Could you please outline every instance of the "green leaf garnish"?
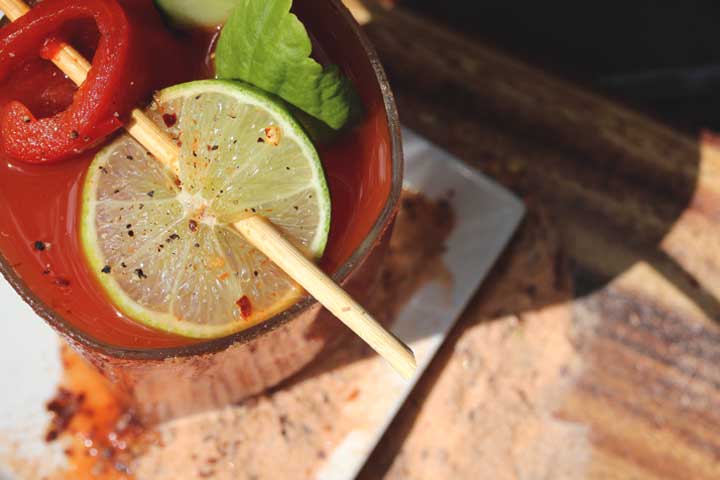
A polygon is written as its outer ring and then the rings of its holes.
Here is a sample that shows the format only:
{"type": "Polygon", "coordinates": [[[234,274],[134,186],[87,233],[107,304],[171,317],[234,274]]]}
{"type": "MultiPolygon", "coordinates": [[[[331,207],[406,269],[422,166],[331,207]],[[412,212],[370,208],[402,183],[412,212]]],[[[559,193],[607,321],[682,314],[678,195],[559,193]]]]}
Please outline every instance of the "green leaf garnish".
{"type": "Polygon", "coordinates": [[[217,47],[215,61],[216,73],[219,78],[245,81],[278,96],[311,116],[320,120],[336,131],[340,129],[361,109],[358,96],[349,80],[342,74],[337,66],[324,67],[310,57],[312,47],[310,39],[303,25],[295,15],[289,12],[293,0],[241,0],[223,27],[217,47]]]}

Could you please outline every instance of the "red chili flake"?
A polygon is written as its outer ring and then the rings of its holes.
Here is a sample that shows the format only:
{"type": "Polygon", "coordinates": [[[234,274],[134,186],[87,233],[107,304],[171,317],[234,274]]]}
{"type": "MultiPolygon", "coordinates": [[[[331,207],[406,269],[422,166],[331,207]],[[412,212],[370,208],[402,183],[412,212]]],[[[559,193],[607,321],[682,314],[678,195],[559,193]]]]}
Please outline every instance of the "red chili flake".
{"type": "Polygon", "coordinates": [[[240,309],[241,315],[246,319],[252,315],[252,305],[249,298],[245,295],[239,299],[236,304],[240,309]]]}
{"type": "Polygon", "coordinates": [[[198,229],[198,223],[194,219],[190,219],[192,220],[189,220],[188,225],[191,232],[196,232],[198,229]]]}
{"type": "Polygon", "coordinates": [[[165,125],[169,128],[175,125],[177,121],[177,116],[175,113],[169,114],[165,113],[162,117],[165,124],[165,125]]]}

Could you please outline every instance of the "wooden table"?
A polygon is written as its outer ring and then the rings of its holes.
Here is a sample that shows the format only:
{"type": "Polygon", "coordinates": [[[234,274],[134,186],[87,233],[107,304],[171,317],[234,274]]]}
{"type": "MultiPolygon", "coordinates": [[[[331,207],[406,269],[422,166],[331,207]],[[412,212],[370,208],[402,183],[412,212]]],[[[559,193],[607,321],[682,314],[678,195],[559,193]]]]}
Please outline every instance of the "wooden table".
{"type": "Polygon", "coordinates": [[[403,122],[520,194],[531,211],[525,224],[365,468],[362,479],[707,479],[720,479],[720,293],[720,152],[709,135],[695,139],[582,89],[527,66],[397,8],[393,10],[374,9],[366,29],[379,52],[395,90],[403,122]]]}

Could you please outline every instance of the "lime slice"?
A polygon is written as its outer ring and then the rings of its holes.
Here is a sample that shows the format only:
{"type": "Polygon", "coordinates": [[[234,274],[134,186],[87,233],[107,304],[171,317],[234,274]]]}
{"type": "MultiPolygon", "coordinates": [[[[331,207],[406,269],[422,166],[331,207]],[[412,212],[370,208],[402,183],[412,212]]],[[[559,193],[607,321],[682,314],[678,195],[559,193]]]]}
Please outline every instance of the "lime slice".
{"type": "Polygon", "coordinates": [[[183,84],[160,91],[146,112],[180,144],[180,181],[130,137],[124,134],[96,155],[89,169],[82,194],[81,242],[93,272],[117,308],[134,320],[158,329],[194,338],[215,338],[248,328],[289,307],[301,296],[301,290],[265,256],[249,245],[231,225],[254,212],[266,217],[297,247],[311,257],[319,258],[327,241],[330,219],[330,198],[318,154],[302,129],[279,103],[250,86],[233,82],[210,80],[183,84]]]}

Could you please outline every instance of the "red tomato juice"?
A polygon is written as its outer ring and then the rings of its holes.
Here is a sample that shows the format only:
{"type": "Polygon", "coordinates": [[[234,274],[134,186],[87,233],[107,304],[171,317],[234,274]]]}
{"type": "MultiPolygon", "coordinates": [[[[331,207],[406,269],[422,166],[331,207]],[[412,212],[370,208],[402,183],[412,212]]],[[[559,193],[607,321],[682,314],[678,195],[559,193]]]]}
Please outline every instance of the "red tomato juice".
{"type": "MultiPolygon", "coordinates": [[[[53,165],[35,166],[15,162],[0,155],[0,252],[37,297],[77,328],[94,339],[114,346],[136,348],[161,348],[185,345],[197,341],[146,328],[126,317],[113,306],[89,270],[83,255],[78,233],[80,196],[86,169],[93,157],[93,151],[71,160],[53,165]]],[[[383,105],[369,86],[357,85],[366,107],[366,115],[362,124],[329,145],[318,146],[330,187],[333,207],[330,240],[321,266],[328,272],[333,272],[351,255],[372,227],[386,202],[391,186],[391,157],[389,144],[378,147],[376,139],[386,137],[387,127],[383,105]]],[[[36,59],[28,62],[0,85],[0,105],[10,100],[21,100],[39,117],[50,115],[62,110],[71,102],[75,87],[49,62],[36,59]]],[[[185,36],[184,45],[188,67],[176,73],[177,83],[205,76],[209,43],[208,35],[185,36]]]]}

